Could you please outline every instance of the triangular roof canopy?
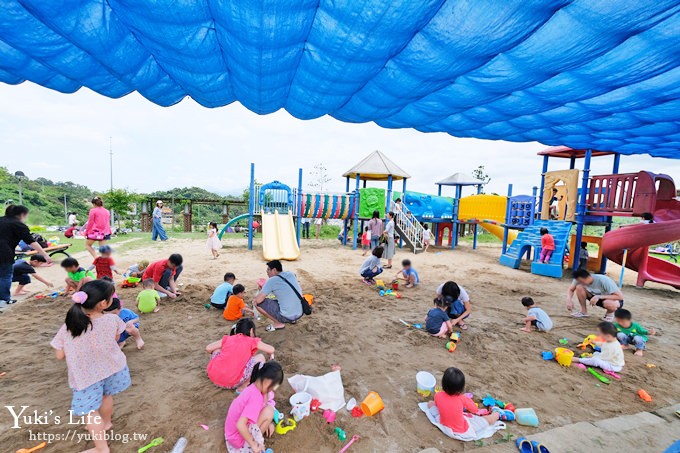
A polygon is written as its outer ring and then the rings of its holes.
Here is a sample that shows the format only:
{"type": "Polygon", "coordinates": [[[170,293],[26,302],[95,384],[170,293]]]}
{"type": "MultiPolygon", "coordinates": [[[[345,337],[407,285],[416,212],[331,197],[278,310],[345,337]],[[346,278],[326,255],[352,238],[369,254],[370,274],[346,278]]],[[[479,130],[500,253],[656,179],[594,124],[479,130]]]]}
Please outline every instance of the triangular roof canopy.
{"type": "Polygon", "coordinates": [[[458,172],[436,183],[436,185],[453,186],[457,185],[464,186],[482,185],[486,183],[477,179],[465,173],[458,172]]]}
{"type": "Polygon", "coordinates": [[[343,174],[343,177],[356,178],[358,173],[361,180],[380,181],[387,181],[390,174],[393,180],[402,180],[412,177],[380,151],[376,150],[370,154],[349,170],[343,174]]]}

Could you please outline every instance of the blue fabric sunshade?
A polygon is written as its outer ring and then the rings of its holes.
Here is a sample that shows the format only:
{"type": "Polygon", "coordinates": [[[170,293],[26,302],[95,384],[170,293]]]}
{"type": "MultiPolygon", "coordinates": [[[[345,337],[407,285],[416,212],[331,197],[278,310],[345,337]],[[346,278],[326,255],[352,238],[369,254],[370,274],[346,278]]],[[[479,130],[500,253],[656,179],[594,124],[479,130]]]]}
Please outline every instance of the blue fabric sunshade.
{"type": "Polygon", "coordinates": [[[456,136],[517,141],[539,141],[546,144],[680,158],[680,1],[660,0],[500,0],[0,0],[0,81],[13,85],[27,80],[61,92],[71,93],[83,86],[114,99],[135,91],[160,106],[170,106],[189,96],[205,107],[218,107],[237,101],[256,113],[267,114],[283,108],[299,119],[312,119],[327,114],[345,122],[375,122],[384,127],[446,132],[456,136]]]}

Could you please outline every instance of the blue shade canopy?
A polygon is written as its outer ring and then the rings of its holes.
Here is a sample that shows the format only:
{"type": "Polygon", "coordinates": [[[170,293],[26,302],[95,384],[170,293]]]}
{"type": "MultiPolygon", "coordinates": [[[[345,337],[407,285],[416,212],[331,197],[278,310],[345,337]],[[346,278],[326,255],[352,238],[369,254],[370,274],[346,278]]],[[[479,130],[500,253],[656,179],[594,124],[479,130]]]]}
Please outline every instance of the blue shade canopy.
{"type": "Polygon", "coordinates": [[[541,143],[676,158],[680,157],[680,0],[149,0],[0,0],[0,81],[13,85],[28,80],[59,92],[71,93],[83,86],[114,99],[135,91],[160,106],[170,106],[189,96],[205,107],[218,107],[237,101],[256,113],[267,114],[283,108],[299,119],[310,119],[328,114],[345,122],[375,122],[384,127],[450,132],[453,136],[541,143]]]}

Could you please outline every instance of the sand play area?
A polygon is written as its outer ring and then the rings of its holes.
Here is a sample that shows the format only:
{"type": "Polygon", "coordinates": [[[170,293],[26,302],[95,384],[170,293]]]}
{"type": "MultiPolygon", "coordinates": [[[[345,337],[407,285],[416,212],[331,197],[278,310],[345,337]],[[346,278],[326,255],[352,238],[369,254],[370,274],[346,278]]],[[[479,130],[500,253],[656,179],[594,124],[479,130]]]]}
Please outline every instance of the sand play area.
{"type": "MultiPolygon", "coordinates": [[[[443,452],[473,450],[481,445],[448,439],[432,426],[416,405],[422,401],[415,389],[415,373],[421,370],[432,372],[438,379],[449,365],[461,368],[467,376],[467,389],[478,401],[488,393],[517,407],[534,407],[542,424],[536,429],[509,423],[506,430],[483,442],[488,447],[512,434],[514,438],[581,421],[591,421],[668,406],[679,402],[680,362],[677,357],[679,293],[651,283],[644,289],[633,287],[635,273],[628,271],[623,290],[627,306],[640,324],[657,328],[659,335],[650,339],[645,357],[635,357],[628,350],[622,379],[605,386],[585,371],[542,360],[540,352],[558,347],[560,338],[568,338],[571,347],[593,332],[603,310],[596,309],[589,319],[572,319],[563,307],[569,279],[557,280],[498,265],[499,248],[490,245],[474,251],[465,244],[456,250],[413,255],[404,250],[396,258],[411,257],[423,281],[417,288],[401,291],[404,298],[380,297],[374,288],[363,285],[356,272],[363,259],[361,252],[341,247],[335,241],[303,241],[301,259],[284,264],[284,269],[296,271],[304,291],[315,295],[315,313],[281,331],[266,333],[262,322],[257,335],[277,349],[276,357],[282,364],[287,378],[295,374],[322,375],[335,363],[341,364],[346,397],[364,398],[370,390],[380,394],[386,408],[375,417],[352,418],[346,410],[339,411],[336,423],[328,426],[318,413],[300,422],[298,428],[284,436],[276,435],[265,444],[276,452],[337,452],[343,445],[332,432],[335,426],[362,437],[347,452],[416,452],[432,446],[443,452]],[[474,311],[455,353],[448,353],[442,340],[402,325],[399,319],[422,323],[438,284],[452,278],[469,291],[474,311]],[[523,309],[519,299],[530,294],[552,317],[556,328],[548,333],[520,333],[523,309]],[[644,403],[635,393],[642,387],[652,395],[654,402],[644,403]]],[[[265,276],[265,266],[259,250],[248,252],[242,239],[230,241],[218,260],[211,260],[202,240],[173,239],[165,243],[116,255],[121,268],[141,258],[156,260],[176,251],[184,255],[183,297],[163,304],[160,313],[142,316],[141,331],[147,346],[140,352],[130,343],[125,349],[134,385],[115,399],[112,452],[132,452],[158,436],[166,442],[148,452],[167,452],[181,435],[188,439],[188,452],[226,452],[223,430],[226,412],[235,392],[216,388],[207,378],[205,370],[209,357],[203,348],[228,332],[229,326],[217,309],[207,310],[203,306],[226,270],[234,272],[247,289],[249,301],[255,292],[257,279],[265,276]],[[132,439],[135,434],[149,435],[146,441],[132,439]]],[[[69,301],[27,298],[0,315],[2,405],[27,406],[46,417],[23,422],[20,429],[12,429],[12,418],[5,408],[0,413],[0,450],[9,452],[41,443],[29,437],[38,433],[66,436],[85,429],[68,425],[67,414],[71,399],[65,363],[55,360],[49,342],[63,322],[69,301]]],[[[54,440],[44,452],[75,452],[86,448],[71,439],[54,440]]],[[[287,413],[292,390],[286,381],[277,394],[277,409],[287,413]]],[[[56,284],[63,280],[63,270],[57,265],[39,272],[56,284]]],[[[133,308],[137,289],[118,289],[125,306],[133,308]]],[[[630,451],[647,451],[642,443],[628,445],[630,451]]],[[[610,265],[609,275],[618,280],[619,266],[610,265]]],[[[37,282],[28,288],[43,291],[37,282]]],[[[81,253],[81,263],[90,261],[81,253]]],[[[390,278],[397,268],[386,272],[390,278]]]]}

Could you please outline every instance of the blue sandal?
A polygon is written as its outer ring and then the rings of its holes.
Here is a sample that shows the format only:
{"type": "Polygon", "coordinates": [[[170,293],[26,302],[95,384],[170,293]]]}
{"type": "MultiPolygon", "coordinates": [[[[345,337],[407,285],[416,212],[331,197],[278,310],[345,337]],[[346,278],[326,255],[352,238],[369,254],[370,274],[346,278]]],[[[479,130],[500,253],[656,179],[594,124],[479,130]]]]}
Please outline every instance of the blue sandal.
{"type": "Polygon", "coordinates": [[[533,453],[550,453],[550,452],[547,447],[543,446],[540,442],[536,441],[532,441],[531,444],[533,448],[533,453]]]}
{"type": "Polygon", "coordinates": [[[523,437],[516,439],[516,444],[518,448],[521,453],[533,453],[533,450],[531,442],[527,439],[523,437]]]}

